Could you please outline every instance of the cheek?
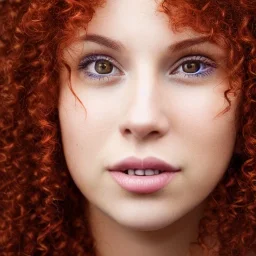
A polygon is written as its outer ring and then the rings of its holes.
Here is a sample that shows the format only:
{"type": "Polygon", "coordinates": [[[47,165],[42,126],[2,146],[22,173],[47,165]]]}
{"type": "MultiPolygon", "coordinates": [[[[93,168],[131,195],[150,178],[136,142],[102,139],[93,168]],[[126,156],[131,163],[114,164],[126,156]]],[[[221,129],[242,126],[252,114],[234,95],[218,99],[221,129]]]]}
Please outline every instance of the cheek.
{"type": "Polygon", "coordinates": [[[231,98],[231,109],[227,112],[218,116],[229,104],[224,97],[224,90],[213,93],[212,89],[204,92],[202,87],[200,91],[193,90],[193,93],[179,94],[177,98],[173,100],[170,104],[174,104],[169,109],[176,109],[170,115],[172,134],[173,134],[172,143],[176,145],[175,157],[180,162],[184,163],[185,176],[196,185],[204,181],[215,182],[223,175],[227,168],[232,155],[236,138],[235,117],[235,113],[237,104],[237,100],[231,98]],[[212,180],[208,178],[211,175],[212,180]]]}
{"type": "Polygon", "coordinates": [[[179,91],[175,93],[175,97],[170,101],[169,99],[170,109],[170,121],[173,128],[173,132],[178,134],[182,137],[183,136],[190,138],[188,141],[193,141],[193,137],[200,144],[201,140],[205,139],[211,141],[218,139],[223,140],[226,136],[229,137],[230,133],[234,135],[235,131],[235,112],[237,101],[236,99],[231,99],[231,108],[229,112],[221,115],[220,114],[228,105],[227,101],[224,97],[225,88],[213,88],[209,86],[203,87],[199,86],[196,88],[190,88],[183,91],[179,89],[179,91]]]}
{"type": "Polygon", "coordinates": [[[109,109],[115,109],[108,105],[108,110],[105,105],[103,105],[102,101],[97,100],[98,97],[88,97],[88,101],[84,99],[82,94],[78,96],[83,103],[85,110],[82,106],[74,97],[68,89],[63,89],[60,95],[59,114],[64,152],[68,167],[74,179],[79,180],[82,176],[86,176],[85,180],[91,181],[91,179],[97,179],[97,175],[98,173],[96,169],[102,168],[102,166],[98,165],[100,156],[106,145],[111,137],[112,132],[114,131],[113,127],[117,120],[118,111],[109,111],[109,109]],[[84,169],[91,170],[86,172],[84,169]]]}

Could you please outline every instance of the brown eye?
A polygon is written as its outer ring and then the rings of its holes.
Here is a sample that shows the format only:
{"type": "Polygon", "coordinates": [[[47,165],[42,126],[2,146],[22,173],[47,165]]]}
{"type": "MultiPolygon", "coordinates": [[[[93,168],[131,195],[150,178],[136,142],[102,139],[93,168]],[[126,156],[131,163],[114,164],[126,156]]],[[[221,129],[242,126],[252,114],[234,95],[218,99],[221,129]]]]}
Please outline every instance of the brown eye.
{"type": "Polygon", "coordinates": [[[195,61],[189,61],[185,63],[182,66],[182,68],[183,72],[188,73],[195,73],[199,71],[200,69],[200,63],[195,61]]]}
{"type": "Polygon", "coordinates": [[[97,73],[102,74],[107,74],[111,73],[113,69],[113,65],[107,60],[97,60],[95,63],[95,69],[97,73]]]}

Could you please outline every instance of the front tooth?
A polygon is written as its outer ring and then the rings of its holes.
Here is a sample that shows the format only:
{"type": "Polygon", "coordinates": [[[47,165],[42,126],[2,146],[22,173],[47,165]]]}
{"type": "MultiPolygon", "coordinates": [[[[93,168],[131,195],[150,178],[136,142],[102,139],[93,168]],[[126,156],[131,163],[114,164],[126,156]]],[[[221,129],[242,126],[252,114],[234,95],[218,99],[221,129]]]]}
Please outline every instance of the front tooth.
{"type": "Polygon", "coordinates": [[[155,170],[154,173],[155,174],[159,174],[160,171],[159,170],[155,170]]]}
{"type": "Polygon", "coordinates": [[[131,169],[128,170],[128,175],[135,175],[135,171],[131,169]]]}
{"type": "Polygon", "coordinates": [[[135,170],[135,174],[138,175],[144,175],[144,170],[135,170]]]}
{"type": "Polygon", "coordinates": [[[145,174],[146,176],[150,176],[155,174],[154,170],[148,169],[146,171],[145,169],[145,174]]]}

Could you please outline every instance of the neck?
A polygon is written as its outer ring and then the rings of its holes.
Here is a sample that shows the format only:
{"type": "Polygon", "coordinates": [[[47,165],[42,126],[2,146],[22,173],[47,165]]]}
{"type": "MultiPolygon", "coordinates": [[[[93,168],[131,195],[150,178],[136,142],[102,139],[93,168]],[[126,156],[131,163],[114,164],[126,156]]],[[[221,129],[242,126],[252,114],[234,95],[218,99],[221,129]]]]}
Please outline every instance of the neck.
{"type": "Polygon", "coordinates": [[[198,230],[199,222],[203,214],[203,206],[201,205],[174,223],[160,230],[148,231],[140,231],[131,229],[121,225],[112,219],[96,207],[91,205],[90,206],[90,220],[92,231],[96,244],[97,256],[125,256],[136,255],[159,256],[157,255],[165,256],[169,256],[173,255],[178,256],[195,256],[202,255],[197,245],[192,248],[191,243],[196,242],[198,234],[198,230]]]}

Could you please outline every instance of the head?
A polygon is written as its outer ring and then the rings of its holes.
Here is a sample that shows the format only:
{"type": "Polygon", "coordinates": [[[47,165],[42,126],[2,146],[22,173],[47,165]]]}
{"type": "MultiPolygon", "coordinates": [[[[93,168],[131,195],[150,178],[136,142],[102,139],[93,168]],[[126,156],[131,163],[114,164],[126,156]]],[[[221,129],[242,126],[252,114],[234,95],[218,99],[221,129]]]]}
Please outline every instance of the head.
{"type": "MultiPolygon", "coordinates": [[[[253,27],[255,7],[245,3],[193,1],[111,1],[52,1],[44,6],[35,0],[20,6],[20,13],[12,24],[17,27],[14,34],[13,49],[9,49],[8,66],[2,72],[7,78],[1,87],[4,103],[3,120],[4,150],[6,177],[11,181],[16,174],[19,186],[14,189],[12,198],[26,212],[33,211],[20,221],[24,224],[41,220],[42,230],[32,227],[31,233],[46,231],[38,237],[41,247],[51,234],[55,234],[54,243],[62,241],[77,243],[76,252],[85,250],[83,241],[92,242],[89,219],[83,218],[90,212],[101,212],[118,223],[129,228],[144,231],[161,229],[181,220],[185,216],[199,209],[205,209],[200,225],[198,242],[203,245],[207,237],[212,236],[220,241],[220,250],[228,255],[232,252],[241,255],[254,241],[255,218],[254,199],[255,192],[254,146],[253,137],[255,122],[253,99],[255,82],[255,32],[253,27]],[[169,184],[154,194],[136,194],[125,191],[111,177],[107,167],[128,156],[135,156],[142,159],[152,155],[179,169],[169,184]],[[237,230],[237,218],[243,220],[244,228],[237,230]],[[230,234],[232,234],[234,246],[230,249],[230,234]],[[50,230],[48,225],[49,221],[54,228],[50,230]],[[246,237],[242,245],[242,237],[246,237]]],[[[28,236],[24,241],[24,247],[34,239],[28,236]]],[[[10,206],[5,211],[13,214],[10,206]]]]}
{"type": "Polygon", "coordinates": [[[63,69],[60,74],[60,83],[59,114],[64,152],[69,170],[77,186],[93,205],[121,224],[140,230],[152,230],[162,228],[171,224],[201,204],[219,182],[227,168],[233,153],[236,137],[236,113],[239,97],[230,96],[231,108],[225,113],[219,114],[229,105],[224,94],[229,88],[226,59],[228,54],[227,46],[209,41],[201,34],[190,29],[179,32],[172,31],[169,25],[168,15],[157,11],[159,5],[152,1],[113,1],[109,0],[104,7],[97,10],[86,31],[80,32],[79,39],[64,50],[64,58],[71,70],[63,69]],[[129,193],[118,185],[106,168],[131,155],[142,159],[151,156],[159,158],[180,170],[168,185],[156,193],[147,195],[143,194],[129,193]],[[102,37],[111,39],[123,45],[115,49],[104,45],[102,37]],[[69,82],[83,105],[78,103],[69,86],[69,82]],[[110,70],[105,73],[100,70],[101,61],[110,70]],[[197,66],[187,67],[188,61],[197,66]],[[134,17],[128,23],[129,17],[134,17]]]}

